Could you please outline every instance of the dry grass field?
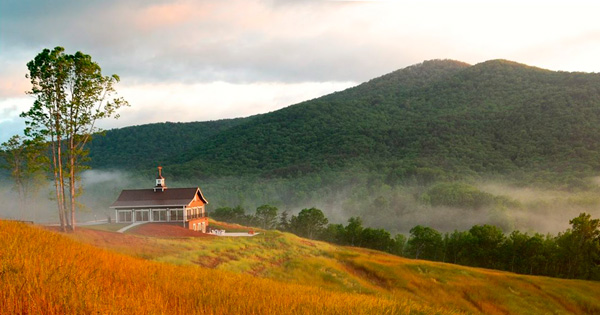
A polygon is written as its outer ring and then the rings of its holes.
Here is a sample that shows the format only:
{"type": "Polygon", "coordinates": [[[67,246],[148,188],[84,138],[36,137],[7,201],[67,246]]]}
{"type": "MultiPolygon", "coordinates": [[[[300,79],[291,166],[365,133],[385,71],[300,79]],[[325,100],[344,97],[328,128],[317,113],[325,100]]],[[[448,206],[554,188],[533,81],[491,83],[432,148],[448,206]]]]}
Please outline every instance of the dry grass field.
{"type": "Polygon", "coordinates": [[[38,227],[0,220],[0,314],[289,314],[567,314],[600,314],[600,283],[594,282],[523,276],[509,273],[401,258],[371,250],[343,247],[302,239],[291,234],[269,231],[250,238],[149,236],[136,234],[135,230],[125,234],[95,229],[80,229],[74,233],[61,234],[38,227]]]}

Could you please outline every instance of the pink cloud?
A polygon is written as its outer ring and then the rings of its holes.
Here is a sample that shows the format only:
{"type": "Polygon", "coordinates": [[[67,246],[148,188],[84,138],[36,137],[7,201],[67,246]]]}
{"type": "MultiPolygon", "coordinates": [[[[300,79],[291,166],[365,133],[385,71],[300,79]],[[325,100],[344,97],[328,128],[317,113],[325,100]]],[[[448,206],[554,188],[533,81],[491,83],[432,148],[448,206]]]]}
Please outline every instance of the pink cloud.
{"type": "Polygon", "coordinates": [[[198,6],[193,3],[187,2],[177,2],[173,3],[154,5],[144,8],[141,11],[135,19],[135,25],[139,28],[146,31],[166,27],[170,27],[184,24],[190,21],[206,18],[211,10],[209,5],[198,6]]]}

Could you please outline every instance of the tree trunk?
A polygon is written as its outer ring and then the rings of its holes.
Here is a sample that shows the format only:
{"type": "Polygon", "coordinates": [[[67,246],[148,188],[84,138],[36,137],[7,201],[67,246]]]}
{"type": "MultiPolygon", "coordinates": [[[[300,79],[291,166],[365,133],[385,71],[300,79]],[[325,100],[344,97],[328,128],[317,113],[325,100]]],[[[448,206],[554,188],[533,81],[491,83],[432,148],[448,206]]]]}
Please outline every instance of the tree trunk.
{"type": "MultiPolygon", "coordinates": [[[[20,167],[22,157],[18,156],[14,156],[14,165],[13,176],[15,181],[15,185],[17,190],[19,205],[19,219],[24,221],[24,215],[25,209],[24,202],[25,198],[24,193],[24,189],[23,184],[24,186],[23,175],[23,171],[20,167]]],[[[22,151],[18,153],[20,155],[22,151]]]]}
{"type": "Polygon", "coordinates": [[[74,231],[75,229],[75,195],[76,191],[75,186],[75,155],[74,140],[72,135],[69,142],[70,162],[70,201],[71,223],[71,230],[74,231]]]}
{"type": "MultiPolygon", "coordinates": [[[[61,231],[65,232],[66,228],[65,215],[61,195],[61,189],[59,173],[59,158],[56,156],[60,156],[60,148],[57,148],[57,141],[56,143],[53,138],[51,139],[52,145],[52,152],[53,170],[55,189],[57,204],[58,208],[61,231]]],[[[57,138],[61,138],[58,135],[57,138]]]]}
{"type": "Polygon", "coordinates": [[[418,247],[415,254],[415,259],[418,259],[421,251],[422,249],[422,245],[418,247]]]}
{"type": "Polygon", "coordinates": [[[60,135],[57,138],[57,143],[58,147],[57,152],[58,168],[58,172],[60,191],[59,195],[60,199],[60,207],[61,215],[64,219],[65,223],[65,227],[64,231],[66,231],[66,227],[70,226],[68,218],[66,215],[66,204],[64,178],[63,168],[62,153],[62,145],[60,135]]]}

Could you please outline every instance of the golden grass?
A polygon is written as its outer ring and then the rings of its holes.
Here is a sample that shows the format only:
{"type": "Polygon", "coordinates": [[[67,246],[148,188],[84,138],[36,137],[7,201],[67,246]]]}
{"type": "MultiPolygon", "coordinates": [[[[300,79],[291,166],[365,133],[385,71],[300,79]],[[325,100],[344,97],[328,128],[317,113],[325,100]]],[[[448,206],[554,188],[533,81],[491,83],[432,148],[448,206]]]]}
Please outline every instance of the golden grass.
{"type": "Polygon", "coordinates": [[[191,265],[182,266],[148,261],[83,244],[57,233],[13,222],[0,221],[0,314],[351,314],[459,314],[460,312],[447,308],[432,307],[406,299],[399,299],[383,295],[352,294],[326,290],[313,286],[290,284],[191,265]]]}
{"type": "Polygon", "coordinates": [[[350,258],[340,258],[353,268],[367,274],[368,277],[374,279],[373,283],[394,292],[394,296],[407,298],[430,305],[439,305],[472,313],[493,314],[600,314],[600,283],[591,281],[569,280],[518,275],[506,272],[466,267],[440,263],[399,258],[367,250],[355,249],[363,254],[350,258]]]}
{"type": "Polygon", "coordinates": [[[255,228],[239,225],[239,224],[223,222],[216,221],[213,219],[209,218],[209,227],[213,229],[222,229],[227,231],[228,232],[247,232],[252,230],[253,231],[261,231],[263,230],[259,228],[255,228]]]}
{"type": "Polygon", "coordinates": [[[594,282],[525,276],[504,272],[402,258],[372,250],[337,246],[322,242],[307,240],[291,234],[274,231],[268,231],[251,238],[194,238],[182,239],[136,238],[139,243],[149,242],[155,250],[144,256],[148,259],[173,264],[189,266],[197,265],[295,284],[309,285],[335,292],[360,293],[398,301],[411,301],[415,305],[428,305],[445,311],[442,313],[457,312],[492,314],[600,314],[600,283],[594,282]]]}
{"type": "Polygon", "coordinates": [[[306,240],[290,234],[272,231],[250,238],[156,238],[85,229],[79,229],[76,233],[61,234],[17,223],[0,221],[0,314],[258,314],[568,314],[600,314],[600,283],[585,281],[523,276],[511,273],[401,258],[372,250],[336,246],[326,243],[306,240]],[[116,250],[126,255],[84,244],[81,241],[116,250]]]}

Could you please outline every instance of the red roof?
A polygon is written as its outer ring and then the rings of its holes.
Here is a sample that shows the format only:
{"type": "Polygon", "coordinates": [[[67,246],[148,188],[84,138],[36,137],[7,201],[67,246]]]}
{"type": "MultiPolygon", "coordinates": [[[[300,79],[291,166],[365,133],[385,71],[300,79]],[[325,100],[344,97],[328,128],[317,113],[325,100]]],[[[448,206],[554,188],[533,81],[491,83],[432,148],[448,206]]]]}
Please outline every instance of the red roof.
{"type": "Polygon", "coordinates": [[[163,191],[151,189],[129,190],[123,190],[116,201],[109,208],[130,208],[153,207],[181,207],[189,205],[194,199],[196,195],[206,204],[207,202],[199,188],[170,188],[163,191]]]}

